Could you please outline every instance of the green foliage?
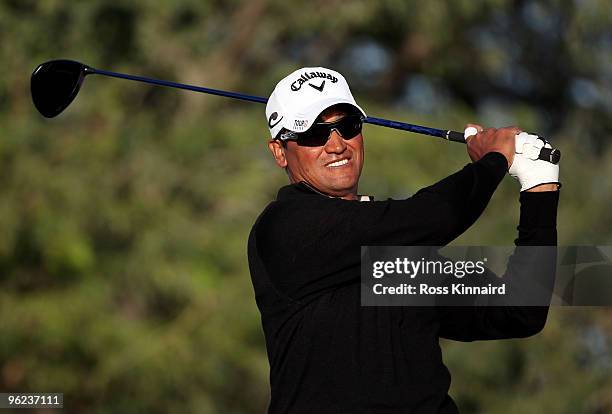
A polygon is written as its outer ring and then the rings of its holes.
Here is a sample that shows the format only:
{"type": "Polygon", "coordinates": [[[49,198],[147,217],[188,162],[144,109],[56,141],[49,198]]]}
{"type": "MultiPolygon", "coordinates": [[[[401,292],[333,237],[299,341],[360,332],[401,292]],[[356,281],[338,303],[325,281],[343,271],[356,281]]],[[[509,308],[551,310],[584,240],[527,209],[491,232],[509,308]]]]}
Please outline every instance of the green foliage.
{"type": "MultiPolygon", "coordinates": [[[[29,100],[29,72],[42,61],[61,57],[79,60],[92,66],[266,96],[281,77],[300,65],[328,65],[341,69],[354,86],[353,90],[369,114],[420,124],[458,129],[473,119],[488,125],[508,120],[527,129],[544,132],[564,151],[559,234],[561,244],[606,244],[612,240],[612,149],[606,145],[610,138],[609,19],[606,1],[533,3],[496,0],[343,2],[330,0],[299,3],[274,0],[243,2],[199,1],[77,2],[8,0],[0,4],[0,60],[4,65],[0,84],[0,387],[0,391],[64,391],[67,412],[127,412],[262,413],[268,402],[268,368],[262,332],[246,262],[246,241],[251,224],[287,178],[274,164],[265,146],[267,135],[262,106],[105,78],[89,77],[75,103],[55,120],[41,119],[29,100]],[[381,69],[371,68],[364,44],[376,44],[389,60],[381,69]],[[425,79],[433,94],[415,101],[408,92],[414,79],[425,79]],[[526,23],[525,15],[542,24],[559,23],[546,32],[526,23]],[[520,89],[522,75],[532,80],[531,89],[520,89]],[[599,95],[588,94],[590,84],[600,89],[599,95]],[[358,63],[346,56],[352,49],[358,63]],[[507,72],[516,65],[525,72],[507,72]]],[[[609,310],[552,310],[545,332],[532,339],[468,344],[444,342],[445,357],[455,380],[451,391],[464,412],[611,412],[609,310]],[[592,332],[604,337],[605,352],[594,352],[592,332]]],[[[360,191],[380,198],[405,197],[469,162],[462,146],[367,125],[365,167],[360,191]]],[[[511,244],[518,216],[517,185],[507,178],[479,222],[454,244],[511,244]]]]}

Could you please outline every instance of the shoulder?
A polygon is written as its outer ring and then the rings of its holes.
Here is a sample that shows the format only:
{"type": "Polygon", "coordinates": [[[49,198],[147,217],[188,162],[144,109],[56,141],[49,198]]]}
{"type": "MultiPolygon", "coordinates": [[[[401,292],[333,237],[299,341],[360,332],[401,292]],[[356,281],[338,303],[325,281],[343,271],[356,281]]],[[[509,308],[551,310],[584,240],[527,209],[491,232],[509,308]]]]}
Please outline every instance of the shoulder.
{"type": "Polygon", "coordinates": [[[258,217],[251,231],[251,236],[260,248],[268,249],[273,245],[276,252],[291,251],[314,245],[324,239],[335,239],[335,234],[347,234],[359,223],[367,219],[369,209],[364,204],[370,204],[374,209],[374,202],[362,202],[328,198],[316,196],[314,197],[302,197],[298,199],[278,200],[271,202],[258,217]]]}
{"type": "Polygon", "coordinates": [[[274,234],[280,235],[284,234],[295,233],[311,226],[313,222],[319,221],[326,215],[332,215],[336,208],[332,203],[326,203],[325,200],[301,199],[299,200],[276,200],[270,203],[259,216],[252,228],[252,232],[259,236],[261,235],[274,234]]]}

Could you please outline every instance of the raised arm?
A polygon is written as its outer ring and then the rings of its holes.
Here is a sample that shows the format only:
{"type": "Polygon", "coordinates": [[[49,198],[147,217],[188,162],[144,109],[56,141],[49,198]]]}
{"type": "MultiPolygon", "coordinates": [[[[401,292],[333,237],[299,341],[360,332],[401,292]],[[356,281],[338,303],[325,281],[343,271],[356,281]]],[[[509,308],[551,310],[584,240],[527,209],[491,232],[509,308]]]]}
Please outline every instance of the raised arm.
{"type": "MultiPolygon", "coordinates": [[[[542,330],[547,318],[548,306],[476,306],[459,308],[451,307],[440,307],[438,311],[440,324],[440,336],[451,339],[466,341],[486,339],[498,339],[530,336],[542,330]]],[[[518,227],[518,236],[515,242],[516,246],[556,246],[557,242],[556,220],[559,197],[558,167],[543,161],[530,161],[523,159],[516,159],[514,166],[515,176],[523,186],[522,174],[527,173],[535,186],[520,193],[520,219],[518,227]]],[[[549,276],[550,290],[554,279],[554,257],[538,263],[539,269],[545,276],[549,276]]],[[[516,254],[509,260],[508,273],[520,271],[519,263],[526,257],[531,261],[538,258],[529,258],[529,254],[516,254]]]]}
{"type": "Polygon", "coordinates": [[[480,132],[476,135],[467,138],[467,144],[468,154],[473,162],[461,171],[448,177],[433,185],[420,191],[434,193],[448,207],[447,216],[452,222],[447,233],[443,235],[437,244],[445,245],[466,231],[478,218],[484,210],[498,185],[505,175],[514,158],[514,137],[519,130],[515,127],[496,129],[492,128],[484,129],[479,125],[469,124],[465,127],[474,127],[480,132]]]}

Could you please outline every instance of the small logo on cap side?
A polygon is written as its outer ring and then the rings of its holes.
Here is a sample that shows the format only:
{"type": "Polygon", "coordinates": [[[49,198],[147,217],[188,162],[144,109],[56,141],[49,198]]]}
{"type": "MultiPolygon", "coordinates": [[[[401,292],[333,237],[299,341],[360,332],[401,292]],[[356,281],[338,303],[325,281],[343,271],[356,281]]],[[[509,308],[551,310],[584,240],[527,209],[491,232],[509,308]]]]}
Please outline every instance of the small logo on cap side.
{"type": "Polygon", "coordinates": [[[273,112],[270,117],[268,123],[270,129],[274,128],[275,126],[279,124],[284,117],[282,117],[275,122],[276,123],[271,123],[278,118],[278,114],[277,112],[273,112]]]}
{"type": "Polygon", "coordinates": [[[308,125],[308,120],[302,119],[297,119],[295,120],[294,121],[294,128],[299,131],[302,131],[307,129],[308,125]]]}
{"type": "Polygon", "coordinates": [[[323,89],[325,85],[325,81],[324,79],[320,86],[317,86],[310,83],[308,85],[317,90],[320,92],[323,92],[323,89]]]}

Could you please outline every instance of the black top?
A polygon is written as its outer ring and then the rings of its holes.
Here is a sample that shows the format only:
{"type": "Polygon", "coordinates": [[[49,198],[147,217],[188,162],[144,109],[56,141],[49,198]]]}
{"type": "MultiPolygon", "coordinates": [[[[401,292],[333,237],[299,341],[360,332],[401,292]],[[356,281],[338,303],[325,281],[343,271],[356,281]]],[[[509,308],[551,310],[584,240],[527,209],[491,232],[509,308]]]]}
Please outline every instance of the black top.
{"type": "MultiPolygon", "coordinates": [[[[248,241],[248,259],[258,307],[261,313],[270,365],[271,399],[268,413],[456,413],[457,408],[448,394],[450,375],[443,363],[439,343],[439,337],[466,341],[530,336],[541,330],[546,320],[547,308],[526,308],[478,307],[460,308],[360,307],[360,245],[411,245],[444,246],[464,232],[480,216],[507,170],[507,159],[499,153],[489,153],[477,162],[404,200],[369,201],[361,202],[326,197],[301,184],[292,184],[281,188],[275,201],[269,204],[254,224],[248,241]]],[[[555,245],[558,192],[524,193],[520,194],[520,222],[516,245],[555,245]]]]}

